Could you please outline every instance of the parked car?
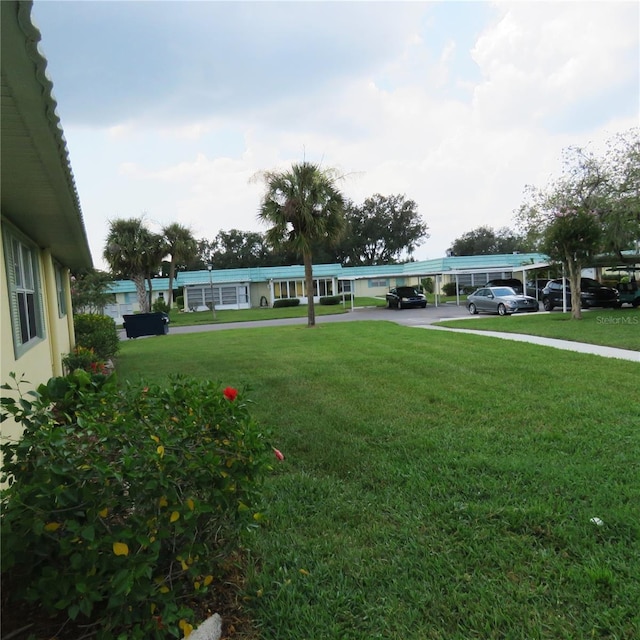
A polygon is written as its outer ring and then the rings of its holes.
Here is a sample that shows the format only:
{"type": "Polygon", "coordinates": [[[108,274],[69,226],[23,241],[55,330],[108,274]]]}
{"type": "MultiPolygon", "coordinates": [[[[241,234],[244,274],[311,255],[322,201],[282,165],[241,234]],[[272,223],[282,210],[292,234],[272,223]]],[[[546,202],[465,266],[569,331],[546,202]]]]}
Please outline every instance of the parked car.
{"type": "Polygon", "coordinates": [[[390,308],[396,308],[399,310],[403,308],[415,307],[426,308],[427,304],[426,296],[413,287],[409,286],[402,286],[393,288],[386,294],[387,306],[390,308]]]}
{"type": "Polygon", "coordinates": [[[491,313],[496,313],[501,316],[522,312],[537,312],[539,309],[539,303],[535,298],[518,294],[510,287],[484,287],[477,290],[467,298],[467,308],[471,314],[476,314],[480,312],[491,313]]]}
{"type": "Polygon", "coordinates": [[[523,287],[522,283],[519,279],[513,278],[507,278],[505,279],[495,279],[491,280],[484,285],[486,287],[509,287],[513,289],[516,294],[523,294],[523,287]]]}
{"type": "MultiPolygon", "coordinates": [[[[597,307],[620,307],[620,302],[619,293],[614,289],[603,285],[594,279],[582,277],[580,286],[581,304],[582,308],[597,307]]],[[[542,301],[545,311],[551,311],[554,307],[563,307],[563,279],[561,278],[549,281],[543,291],[542,301]]],[[[568,279],[564,279],[566,294],[566,300],[567,308],[571,307],[571,293],[568,279]]]]}

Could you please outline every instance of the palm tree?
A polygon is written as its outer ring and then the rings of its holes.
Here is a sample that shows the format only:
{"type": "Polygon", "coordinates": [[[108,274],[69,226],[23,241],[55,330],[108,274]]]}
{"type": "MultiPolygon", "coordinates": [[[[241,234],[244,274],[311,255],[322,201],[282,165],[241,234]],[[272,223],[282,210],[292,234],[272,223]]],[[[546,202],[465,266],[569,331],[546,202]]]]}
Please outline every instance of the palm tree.
{"type": "Polygon", "coordinates": [[[106,240],[103,256],[109,265],[113,276],[117,278],[131,279],[135,284],[141,313],[150,311],[149,301],[145,289],[145,280],[150,272],[156,265],[151,264],[157,257],[156,236],[144,226],[142,218],[131,218],[129,219],[116,219],[109,222],[109,230],[106,240]]]}
{"type": "Polygon", "coordinates": [[[175,278],[176,264],[193,258],[198,252],[197,242],[189,229],[177,223],[172,223],[162,229],[162,233],[166,247],[166,253],[171,256],[169,271],[169,294],[168,304],[171,309],[173,298],[173,283],[175,278]]]}
{"type": "Polygon", "coordinates": [[[290,171],[276,172],[265,172],[263,176],[267,189],[262,202],[259,219],[272,226],[266,231],[266,239],[274,248],[290,247],[303,258],[305,273],[306,294],[308,301],[308,327],[315,326],[315,315],[312,264],[312,247],[320,241],[337,244],[344,231],[344,198],[335,185],[337,178],[334,170],[322,170],[318,165],[304,161],[300,163],[294,163],[290,171]]]}

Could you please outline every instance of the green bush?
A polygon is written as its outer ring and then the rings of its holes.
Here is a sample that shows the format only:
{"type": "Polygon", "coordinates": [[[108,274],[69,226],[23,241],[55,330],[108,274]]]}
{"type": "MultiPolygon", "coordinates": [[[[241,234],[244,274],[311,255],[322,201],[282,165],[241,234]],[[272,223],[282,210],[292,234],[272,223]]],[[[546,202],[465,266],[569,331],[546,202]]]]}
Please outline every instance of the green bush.
{"type": "Polygon", "coordinates": [[[279,299],[274,301],[273,308],[292,307],[300,305],[300,300],[297,298],[285,298],[283,299],[279,299]]]}
{"type": "Polygon", "coordinates": [[[168,314],[170,310],[169,306],[163,298],[157,298],[154,302],[152,306],[152,311],[155,312],[164,313],[168,314]]]}
{"type": "Polygon", "coordinates": [[[80,346],[76,346],[73,351],[65,356],[62,361],[66,371],[69,373],[79,369],[92,373],[106,373],[106,367],[105,362],[100,360],[96,355],[93,349],[80,346]]]}
{"type": "MultiPolygon", "coordinates": [[[[442,289],[445,295],[450,296],[456,296],[456,282],[448,282],[442,285],[442,289]]],[[[459,285],[458,288],[460,294],[464,294],[466,288],[462,285],[459,285]]]]}
{"type": "Polygon", "coordinates": [[[268,440],[250,415],[247,401],[234,388],[173,376],[165,388],[133,386],[118,390],[114,379],[77,370],[64,378],[53,378],[35,392],[21,395],[19,382],[9,397],[2,397],[2,420],[10,416],[25,427],[22,440],[0,445],[5,463],[1,480],[9,483],[3,498],[1,563],[15,587],[10,595],[13,600],[35,602],[48,614],[64,612],[78,624],[92,624],[96,640],[140,640],[182,637],[193,626],[203,601],[210,602],[231,551],[237,548],[240,530],[257,525],[261,517],[256,506],[260,495],[259,483],[270,462],[268,440]]]}
{"type": "Polygon", "coordinates": [[[175,305],[178,307],[176,308],[183,309],[184,307],[184,296],[177,296],[175,299],[175,305]]]}
{"type": "Polygon", "coordinates": [[[76,345],[94,350],[97,357],[102,360],[107,360],[115,356],[119,349],[120,341],[114,320],[108,316],[92,314],[75,314],[74,319],[76,345]]]}
{"type": "Polygon", "coordinates": [[[322,305],[336,305],[341,303],[341,296],[337,295],[333,296],[328,296],[320,297],[319,300],[319,304],[322,305]]]}

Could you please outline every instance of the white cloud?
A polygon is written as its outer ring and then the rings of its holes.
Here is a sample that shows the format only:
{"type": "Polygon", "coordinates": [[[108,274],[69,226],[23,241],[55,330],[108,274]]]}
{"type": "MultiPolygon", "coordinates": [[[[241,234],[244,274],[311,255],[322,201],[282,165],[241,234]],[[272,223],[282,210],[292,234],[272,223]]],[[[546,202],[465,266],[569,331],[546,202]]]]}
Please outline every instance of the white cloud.
{"type": "Polygon", "coordinates": [[[95,14],[83,3],[54,3],[56,11],[43,12],[43,48],[52,61],[52,73],[94,256],[98,263],[108,218],[146,214],[157,226],[178,221],[211,240],[221,229],[264,230],[256,220],[263,185],[249,180],[259,170],[283,168],[304,157],[344,172],[343,192],[358,203],[374,193],[402,193],[416,201],[432,236],[416,253],[416,257],[440,257],[458,236],[480,225],[509,226],[526,184],[542,184],[560,170],[561,149],[572,144],[584,145],[638,124],[639,65],[638,4],[617,2],[381,3],[102,3],[95,14]],[[126,34],[121,49],[114,56],[113,41],[126,34]]]}

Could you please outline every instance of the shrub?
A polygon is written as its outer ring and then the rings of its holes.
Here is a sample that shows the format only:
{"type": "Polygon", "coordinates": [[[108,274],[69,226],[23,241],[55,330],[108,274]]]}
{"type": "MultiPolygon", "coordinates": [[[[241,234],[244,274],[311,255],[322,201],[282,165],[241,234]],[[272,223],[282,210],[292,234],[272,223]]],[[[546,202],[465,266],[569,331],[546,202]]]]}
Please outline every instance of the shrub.
{"type": "Polygon", "coordinates": [[[86,347],[76,346],[71,353],[64,357],[62,361],[66,371],[70,373],[77,369],[80,369],[92,373],[98,373],[107,374],[105,362],[97,358],[94,350],[86,347]]]}
{"type": "Polygon", "coordinates": [[[175,304],[179,309],[183,309],[184,307],[184,296],[177,296],[175,299],[175,304]]]}
{"type": "Polygon", "coordinates": [[[341,297],[340,295],[337,295],[333,296],[328,296],[320,297],[319,300],[319,304],[322,305],[336,305],[341,303],[341,297]]]}
{"type": "Polygon", "coordinates": [[[300,300],[297,298],[285,298],[283,299],[279,299],[274,301],[273,308],[292,307],[300,305],[300,300]]]}
{"type": "Polygon", "coordinates": [[[157,298],[154,302],[152,306],[152,311],[155,312],[165,313],[168,314],[170,310],[169,306],[163,298],[157,298]]]}
{"type": "MultiPolygon", "coordinates": [[[[456,296],[456,282],[448,282],[444,284],[443,283],[442,288],[443,292],[448,296],[456,296]]],[[[460,284],[458,288],[460,294],[464,293],[464,287],[460,284]]]]}
{"type": "Polygon", "coordinates": [[[19,382],[13,396],[2,398],[2,419],[11,416],[25,427],[22,440],[1,445],[5,463],[2,480],[8,482],[3,504],[1,561],[3,573],[7,571],[15,587],[10,594],[13,599],[37,602],[48,615],[63,611],[77,624],[91,624],[97,640],[183,637],[196,622],[197,610],[218,586],[223,564],[237,544],[240,530],[255,525],[261,516],[256,510],[260,480],[269,463],[266,437],[249,414],[248,402],[234,388],[173,376],[165,388],[132,386],[118,390],[114,379],[77,370],[67,377],[53,378],[33,392],[21,395],[19,382]]]}
{"type": "Polygon", "coordinates": [[[94,350],[97,357],[103,360],[107,360],[116,355],[120,345],[120,341],[114,320],[108,316],[92,314],[76,314],[74,318],[76,345],[94,350]]]}

